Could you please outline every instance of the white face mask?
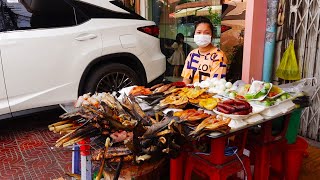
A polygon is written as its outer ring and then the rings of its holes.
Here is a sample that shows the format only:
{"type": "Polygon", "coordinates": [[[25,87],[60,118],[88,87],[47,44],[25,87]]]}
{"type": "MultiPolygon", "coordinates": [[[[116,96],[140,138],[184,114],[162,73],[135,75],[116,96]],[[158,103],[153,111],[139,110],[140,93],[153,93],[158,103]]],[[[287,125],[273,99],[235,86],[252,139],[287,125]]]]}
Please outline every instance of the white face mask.
{"type": "Polygon", "coordinates": [[[205,47],[211,43],[211,36],[209,35],[195,34],[194,37],[194,42],[200,47],[205,47]]]}

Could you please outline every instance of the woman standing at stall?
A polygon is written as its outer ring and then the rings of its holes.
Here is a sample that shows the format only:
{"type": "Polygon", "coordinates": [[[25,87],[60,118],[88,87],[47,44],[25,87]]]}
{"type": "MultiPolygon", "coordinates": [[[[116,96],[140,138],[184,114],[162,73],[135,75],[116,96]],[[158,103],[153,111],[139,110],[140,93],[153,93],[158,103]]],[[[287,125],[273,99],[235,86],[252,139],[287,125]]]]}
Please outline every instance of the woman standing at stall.
{"type": "Polygon", "coordinates": [[[226,78],[227,64],[228,62],[226,57],[223,52],[212,44],[213,34],[214,29],[210,20],[204,17],[200,17],[198,21],[195,24],[194,40],[198,47],[190,52],[186,59],[183,71],[181,75],[183,77],[183,81],[187,84],[191,84],[196,82],[200,82],[208,78],[226,78]]]}

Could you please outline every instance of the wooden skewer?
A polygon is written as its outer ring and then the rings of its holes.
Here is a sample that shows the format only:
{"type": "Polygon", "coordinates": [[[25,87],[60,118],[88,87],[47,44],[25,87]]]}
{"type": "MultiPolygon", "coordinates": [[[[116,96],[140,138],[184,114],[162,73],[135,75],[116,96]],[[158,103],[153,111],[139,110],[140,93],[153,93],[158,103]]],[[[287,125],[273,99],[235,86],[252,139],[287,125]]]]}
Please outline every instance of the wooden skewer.
{"type": "Polygon", "coordinates": [[[63,128],[65,129],[60,130],[60,132],[71,131],[71,130],[75,130],[78,126],[70,126],[72,127],[63,128]]]}
{"type": "Polygon", "coordinates": [[[105,162],[105,158],[104,158],[107,152],[110,145],[111,145],[109,136],[106,140],[105,144],[105,148],[103,153],[104,155],[102,159],[102,162],[98,173],[95,180],[100,180],[103,172],[105,162]]]}
{"type": "Polygon", "coordinates": [[[53,127],[62,125],[68,123],[69,121],[73,121],[71,120],[63,120],[65,121],[60,121],[56,123],[54,123],[50,125],[48,125],[49,130],[51,126],[52,127],[53,127]]]}
{"type": "MultiPolygon", "coordinates": [[[[91,135],[91,134],[96,132],[97,130],[94,128],[90,128],[92,129],[81,129],[83,130],[76,133],[76,134],[74,133],[69,136],[68,136],[65,138],[56,143],[57,148],[58,147],[62,145],[63,144],[64,146],[68,142],[74,140],[72,139],[81,138],[85,138],[91,135]]],[[[72,132],[74,132],[73,130],[72,132]]]]}
{"type": "Polygon", "coordinates": [[[72,124],[66,124],[62,125],[49,128],[49,130],[52,129],[51,132],[53,130],[57,132],[61,132],[60,131],[65,128],[71,127],[75,124],[70,123],[72,124]]]}
{"type": "Polygon", "coordinates": [[[77,174],[67,173],[65,174],[76,179],[77,180],[81,180],[81,176],[77,174]]]}
{"type": "Polygon", "coordinates": [[[90,122],[91,119],[88,120],[80,126],[73,131],[65,135],[57,140],[56,143],[60,142],[61,141],[67,137],[75,132],[81,128],[89,122],[90,122]]]}
{"type": "Polygon", "coordinates": [[[109,179],[107,178],[111,179],[110,175],[104,170],[103,169],[103,174],[102,172],[104,179],[109,179]]]}
{"type": "Polygon", "coordinates": [[[70,129],[72,130],[65,130],[58,132],[62,135],[72,132],[74,130],[70,129]]]}
{"type": "Polygon", "coordinates": [[[85,138],[78,137],[78,138],[73,139],[67,142],[63,143],[63,147],[69,146],[78,142],[85,139],[85,138]]]}

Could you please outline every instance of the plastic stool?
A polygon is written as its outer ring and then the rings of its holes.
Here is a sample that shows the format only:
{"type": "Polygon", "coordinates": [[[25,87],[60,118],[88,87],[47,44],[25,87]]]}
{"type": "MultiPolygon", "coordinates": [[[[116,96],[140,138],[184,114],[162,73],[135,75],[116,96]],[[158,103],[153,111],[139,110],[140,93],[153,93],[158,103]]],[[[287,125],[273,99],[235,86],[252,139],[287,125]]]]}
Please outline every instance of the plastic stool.
{"type": "Polygon", "coordinates": [[[213,139],[214,138],[208,138],[206,139],[209,144],[210,142],[210,151],[207,153],[203,153],[194,151],[197,155],[204,159],[213,164],[218,165],[224,164],[238,158],[235,156],[225,156],[225,149],[227,145],[230,146],[235,146],[239,149],[238,150],[237,152],[238,156],[242,156],[246,144],[247,138],[248,129],[244,129],[244,130],[237,132],[229,134],[225,136],[213,139]],[[228,141],[229,138],[234,136],[234,140],[232,140],[228,141]]]}
{"type": "MultiPolygon", "coordinates": [[[[186,168],[184,178],[184,180],[191,180],[193,172],[200,176],[204,177],[209,177],[210,180],[223,180],[227,179],[230,175],[234,175],[234,174],[243,170],[243,167],[239,160],[237,159],[234,160],[225,164],[219,165],[217,165],[213,164],[206,160],[198,156],[193,154],[189,154],[188,159],[187,157],[186,168]]],[[[245,169],[247,173],[247,180],[251,180],[252,179],[250,167],[250,161],[248,157],[244,156],[241,157],[241,158],[244,164],[245,169]]]]}
{"type": "Polygon", "coordinates": [[[188,155],[189,152],[193,152],[193,148],[191,144],[192,143],[187,143],[181,148],[182,150],[178,156],[179,157],[177,157],[173,159],[171,157],[170,162],[170,180],[183,180],[184,176],[185,167],[188,155]]]}
{"type": "Polygon", "coordinates": [[[300,137],[299,136],[296,140],[296,143],[287,145],[287,150],[285,158],[285,163],[287,168],[285,169],[286,179],[291,180],[298,180],[301,168],[303,161],[303,159],[307,152],[308,145],[307,141],[300,137]]]}
{"type": "Polygon", "coordinates": [[[263,145],[254,145],[256,146],[250,150],[254,152],[252,156],[254,156],[254,171],[253,175],[254,179],[265,180],[269,179],[270,173],[270,169],[275,170],[273,171],[277,172],[278,177],[283,178],[284,176],[284,154],[286,150],[285,148],[286,146],[286,139],[281,139],[283,140],[267,143],[263,145]]]}
{"type": "MultiPolygon", "coordinates": [[[[262,124],[259,136],[255,134],[250,134],[248,140],[247,148],[250,150],[251,154],[250,158],[254,165],[254,179],[265,180],[269,179],[270,173],[270,168],[276,172],[279,177],[284,178],[283,168],[284,164],[284,154],[286,150],[286,146],[287,142],[285,137],[290,119],[290,114],[284,116],[284,119],[280,122],[283,124],[281,130],[278,134],[274,135],[272,129],[273,121],[268,121],[262,124]],[[275,158],[270,159],[274,156],[275,158]]],[[[277,119],[275,120],[279,122],[281,120],[277,119]]]]}
{"type": "Polygon", "coordinates": [[[187,152],[182,151],[178,157],[174,159],[170,159],[170,180],[183,180],[184,176],[185,166],[187,160],[188,154],[187,152]]]}

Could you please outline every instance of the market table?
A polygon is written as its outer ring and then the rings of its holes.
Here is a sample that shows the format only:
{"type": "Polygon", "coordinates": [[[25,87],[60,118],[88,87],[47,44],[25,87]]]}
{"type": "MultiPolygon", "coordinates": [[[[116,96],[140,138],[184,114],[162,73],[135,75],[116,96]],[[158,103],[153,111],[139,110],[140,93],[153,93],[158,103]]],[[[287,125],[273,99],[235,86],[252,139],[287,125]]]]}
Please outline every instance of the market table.
{"type": "MultiPolygon", "coordinates": [[[[240,140],[237,145],[239,146],[237,152],[238,156],[245,154],[249,156],[248,152],[244,152],[245,146],[247,139],[248,129],[257,126],[261,126],[261,135],[257,138],[261,140],[260,142],[261,144],[279,140],[284,139],[286,133],[290,118],[291,113],[296,110],[294,109],[285,113],[276,115],[277,116],[264,118],[263,120],[240,127],[236,129],[232,129],[227,133],[212,133],[206,136],[210,140],[211,152],[209,153],[205,153],[197,151],[182,152],[182,155],[176,159],[172,159],[170,163],[171,164],[170,175],[170,180],[179,180],[183,179],[185,173],[184,164],[186,164],[186,160],[188,153],[194,154],[207,161],[211,161],[211,163],[220,165],[226,162],[231,161],[236,158],[225,157],[225,144],[228,138],[235,135],[237,136],[238,140],[240,140]],[[284,117],[284,122],[282,132],[275,136],[272,136],[272,122],[280,117],[284,117]]],[[[255,175],[255,177],[269,177],[269,169],[268,163],[268,152],[262,152],[260,161],[264,164],[268,164],[267,165],[256,167],[255,170],[259,169],[255,175]]],[[[190,147],[186,149],[191,149],[190,147]]]]}
{"type": "MultiPolygon", "coordinates": [[[[215,97],[213,96],[214,92],[210,93],[210,88],[207,93],[203,98],[206,100],[209,99],[213,100],[206,103],[214,104],[215,101],[217,103],[214,105],[218,107],[216,109],[208,108],[200,104],[200,98],[198,99],[199,103],[193,103],[196,101],[189,101],[199,96],[208,89],[201,89],[193,87],[187,87],[183,89],[177,89],[174,85],[171,84],[161,85],[158,87],[164,91],[168,90],[169,96],[165,96],[165,99],[170,99],[167,101],[163,101],[160,99],[166,94],[162,91],[160,95],[157,89],[152,92],[144,87],[133,88],[130,90],[128,90],[130,94],[132,89],[133,91],[130,97],[131,102],[130,107],[133,108],[139,107],[142,114],[147,113],[142,111],[148,111],[142,107],[140,103],[133,97],[137,97],[141,91],[142,92],[153,93],[154,97],[159,99],[153,100],[152,98],[152,103],[148,102],[152,110],[157,111],[162,111],[163,109],[156,110],[156,107],[152,105],[153,102],[159,102],[158,106],[163,107],[169,107],[164,104],[160,102],[166,102],[168,104],[172,103],[175,108],[183,108],[183,107],[187,108],[185,104],[194,105],[198,105],[204,107],[213,113],[219,114],[219,117],[214,115],[212,116],[207,114],[203,111],[194,110],[198,108],[186,110],[188,115],[188,112],[202,112],[202,116],[199,117],[209,117],[204,120],[200,118],[197,120],[202,120],[205,126],[197,126],[201,128],[194,132],[198,134],[193,134],[197,137],[200,137],[205,134],[200,134],[201,133],[209,133],[205,137],[209,139],[211,143],[211,153],[207,153],[207,154],[199,152],[194,151],[193,153],[200,156],[204,156],[209,155],[213,152],[219,160],[213,160],[217,158],[213,158],[207,157],[207,160],[211,161],[211,163],[216,164],[221,164],[225,162],[231,158],[224,158],[225,154],[226,141],[227,141],[229,137],[234,136],[239,139],[240,144],[236,146],[238,148],[238,152],[242,157],[243,150],[245,146],[247,138],[248,131],[251,127],[259,125],[263,127],[261,132],[262,132],[261,138],[264,139],[260,142],[265,142],[280,139],[284,137],[284,132],[279,136],[275,137],[271,137],[272,121],[273,120],[279,117],[284,116],[286,117],[286,123],[285,127],[287,127],[288,121],[290,119],[290,115],[294,106],[291,100],[290,100],[285,103],[287,105],[277,105],[272,107],[273,109],[271,114],[270,112],[270,108],[266,110],[263,107],[261,111],[255,110],[259,105],[255,106],[246,106],[239,108],[242,106],[236,107],[235,103],[232,104],[234,109],[233,111],[223,111],[223,107],[219,109],[220,105],[227,101],[223,99],[214,99],[215,97]],[[251,116],[255,118],[251,118],[247,119],[248,123],[244,124],[240,122],[243,120],[235,120],[238,118],[242,118],[251,116]],[[231,127],[230,131],[226,133],[211,133],[212,132],[219,130],[223,131],[228,129],[231,127]],[[207,124],[205,123],[210,123],[214,125],[209,127],[207,132],[203,131],[201,132],[207,124]],[[180,93],[185,95],[173,94],[177,91],[181,91],[180,93]],[[229,123],[231,117],[232,121],[234,123],[229,123]],[[262,114],[266,117],[263,117],[259,114],[262,114]],[[221,100],[223,103],[218,104],[221,100]],[[159,95],[163,96],[159,98],[159,95]],[[224,127],[220,129],[218,127],[224,127]],[[244,111],[246,113],[243,113],[243,109],[244,111]],[[224,112],[220,115],[221,112],[224,112]],[[171,85],[173,88],[172,90],[171,85]],[[221,111],[217,112],[216,111],[221,111]]],[[[115,118],[122,115],[124,115],[127,113],[124,111],[120,111],[125,113],[118,116],[117,112],[116,114],[109,110],[107,106],[102,107],[102,104],[110,103],[108,98],[112,99],[121,97],[122,96],[117,97],[113,95],[106,93],[100,93],[92,95],[92,97],[88,94],[81,96],[75,104],[75,107],[85,108],[88,104],[93,107],[87,112],[95,114],[97,115],[94,117],[103,117],[100,119],[98,119],[100,124],[101,123],[108,118],[108,113],[115,116],[115,118]],[[103,111],[108,112],[107,115],[99,114],[97,110],[94,110],[94,107],[98,108],[99,106],[103,111]],[[101,100],[97,100],[97,98],[105,97],[106,102],[101,100]],[[89,100],[84,100],[84,96],[89,100]],[[90,103],[89,98],[91,98],[90,103]]],[[[153,124],[154,125],[167,128],[169,128],[165,130],[169,132],[172,131],[176,131],[171,134],[178,134],[183,135],[179,130],[175,130],[175,128],[171,128],[174,130],[170,130],[172,124],[175,123],[175,125],[180,127],[181,123],[189,123],[195,125],[189,122],[186,118],[187,117],[179,119],[180,115],[176,114],[175,117],[169,116],[164,116],[163,121],[157,120],[159,122],[154,121],[150,119],[150,121],[147,125],[142,127],[149,129],[148,133],[152,133],[153,129],[155,134],[161,129],[155,130],[153,124]]],[[[81,172],[82,178],[86,179],[91,178],[91,166],[90,168],[91,162],[90,153],[90,146],[88,146],[89,142],[88,141],[80,145],[80,150],[84,153],[81,153],[81,161],[82,163],[81,168],[81,172]]],[[[74,172],[78,169],[75,166],[79,167],[79,156],[76,155],[79,151],[75,150],[73,155],[74,173],[80,173],[78,172],[74,172]]],[[[104,127],[107,133],[118,133],[116,125],[106,127],[102,124],[103,125],[96,124],[100,127],[104,127]],[[111,127],[116,128],[116,132],[112,131],[111,127]]],[[[63,144],[66,146],[70,143],[67,139],[63,139],[59,142],[58,146],[63,144]]],[[[82,126],[83,121],[80,118],[80,122],[72,124],[68,124],[67,126],[77,124],[78,128],[82,126]]],[[[70,109],[73,109],[73,104],[69,104],[69,106],[64,106],[65,111],[68,112],[67,107],[70,107],[70,109]]],[[[165,149],[161,149],[162,152],[169,153],[169,146],[165,149]],[[167,151],[162,151],[166,149],[167,151]]],[[[147,133],[145,133],[144,136],[139,135],[139,137],[144,138],[149,138],[147,133]]],[[[93,118],[85,119],[85,123],[89,122],[93,118]]],[[[173,141],[168,141],[174,145],[176,143],[173,141]]],[[[163,142],[157,139],[159,142],[165,144],[165,141],[163,142]]],[[[288,98],[286,94],[286,98],[281,98],[281,100],[288,98]]],[[[127,93],[124,93],[118,92],[122,95],[127,93]]],[[[121,98],[125,97],[128,98],[128,96],[125,95],[121,98]]],[[[235,102],[239,100],[231,100],[231,101],[235,102]]],[[[144,116],[141,115],[139,121],[144,116]]],[[[119,131],[124,129],[119,128],[118,129],[119,131]]],[[[111,138],[116,139],[115,135],[114,138],[112,136],[111,138]]],[[[150,95],[145,97],[150,98],[150,95]]],[[[216,93],[220,96],[222,94],[216,93]]],[[[117,119],[110,119],[114,121],[117,119]]],[[[126,126],[129,127],[131,123],[126,126]]],[[[107,124],[110,121],[109,118],[107,124]]],[[[93,126],[89,126],[98,129],[93,126]]],[[[125,133],[129,132],[121,131],[125,133]]],[[[250,103],[243,101],[248,104],[250,103]]],[[[132,120],[128,119],[129,122],[132,120]]],[[[271,86],[269,86],[270,91],[271,86]]],[[[110,106],[113,108],[115,106],[110,106]]],[[[91,117],[87,115],[86,117],[91,117]]],[[[181,145],[177,147],[179,147],[183,144],[179,144],[181,145]]],[[[230,104],[230,100],[228,101],[230,104]]],[[[184,109],[180,109],[180,111],[184,109]]],[[[109,145],[105,145],[106,147],[109,145]]],[[[82,138],[81,136],[78,137],[82,138]]],[[[267,84],[269,83],[264,83],[267,84]]],[[[233,98],[228,98],[231,99],[233,98]]],[[[244,104],[239,104],[242,105],[244,104]]],[[[69,116],[64,116],[67,117],[69,116]]],[[[75,131],[70,131],[73,132],[75,131]]],[[[148,147],[150,146],[145,146],[148,147]]]]}

